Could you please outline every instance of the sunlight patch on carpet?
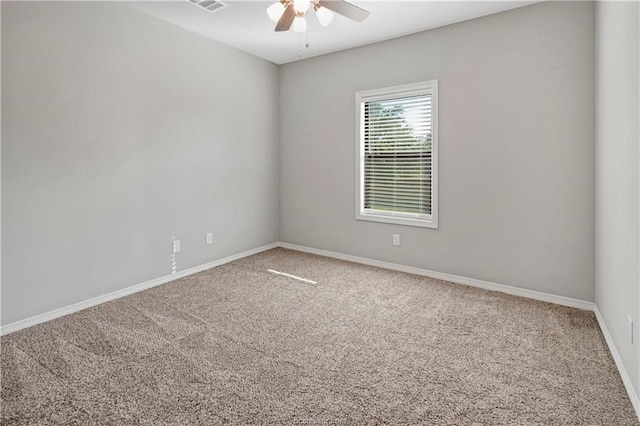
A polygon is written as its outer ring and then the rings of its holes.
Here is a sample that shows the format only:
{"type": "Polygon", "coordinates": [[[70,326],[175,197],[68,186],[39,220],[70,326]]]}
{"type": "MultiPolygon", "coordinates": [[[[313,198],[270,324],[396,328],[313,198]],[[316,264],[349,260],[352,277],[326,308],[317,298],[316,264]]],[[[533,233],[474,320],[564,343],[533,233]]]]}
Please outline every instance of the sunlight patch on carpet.
{"type": "Polygon", "coordinates": [[[277,271],[272,269],[267,270],[272,273],[288,277],[294,279],[304,282],[312,284],[317,284],[317,282],[300,277],[286,273],[277,271]]]}

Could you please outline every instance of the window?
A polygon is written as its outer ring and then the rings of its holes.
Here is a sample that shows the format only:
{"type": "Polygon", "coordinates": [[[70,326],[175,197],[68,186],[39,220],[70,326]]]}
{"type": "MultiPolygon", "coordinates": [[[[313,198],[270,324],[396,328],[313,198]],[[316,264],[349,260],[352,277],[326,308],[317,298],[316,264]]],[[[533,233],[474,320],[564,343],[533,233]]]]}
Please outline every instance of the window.
{"type": "Polygon", "coordinates": [[[356,96],[358,140],[357,193],[356,219],[433,228],[437,227],[437,80],[382,89],[358,92],[356,96]]]}

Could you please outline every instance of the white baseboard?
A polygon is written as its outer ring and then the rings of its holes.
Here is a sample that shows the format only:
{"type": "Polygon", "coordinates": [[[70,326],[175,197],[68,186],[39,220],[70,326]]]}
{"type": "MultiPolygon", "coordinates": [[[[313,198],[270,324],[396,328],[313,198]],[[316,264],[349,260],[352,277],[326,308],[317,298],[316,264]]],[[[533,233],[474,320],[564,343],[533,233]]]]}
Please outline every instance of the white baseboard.
{"type": "Polygon", "coordinates": [[[625,368],[619,353],[615,345],[611,335],[601,314],[596,304],[594,311],[599,325],[609,349],[610,352],[622,379],[624,385],[628,394],[637,416],[640,420],[640,401],[637,394],[634,389],[630,378],[625,368]]]}
{"type": "Polygon", "coordinates": [[[278,246],[284,248],[362,264],[413,274],[489,290],[501,292],[509,294],[570,307],[586,310],[593,311],[595,306],[593,302],[545,293],[486,281],[439,272],[372,259],[355,256],[329,251],[302,246],[288,243],[280,242],[278,246]]]}
{"type": "Polygon", "coordinates": [[[186,269],[173,274],[164,276],[141,283],[119,290],[83,301],[64,307],[5,325],[0,328],[0,335],[4,335],[76,312],[113,300],[163,284],[171,282],[190,275],[210,269],[249,256],[278,247],[278,243],[274,243],[249,250],[201,265],[186,269]]]}
{"type": "Polygon", "coordinates": [[[179,272],[154,279],[106,294],[51,311],[5,325],[0,327],[0,335],[4,335],[94,306],[166,283],[249,256],[274,248],[280,247],[367,265],[419,275],[442,280],[534,299],[565,306],[594,311],[594,303],[586,301],[534,291],[455,275],[355,256],[282,242],[270,244],[187,269],[179,272]]]}

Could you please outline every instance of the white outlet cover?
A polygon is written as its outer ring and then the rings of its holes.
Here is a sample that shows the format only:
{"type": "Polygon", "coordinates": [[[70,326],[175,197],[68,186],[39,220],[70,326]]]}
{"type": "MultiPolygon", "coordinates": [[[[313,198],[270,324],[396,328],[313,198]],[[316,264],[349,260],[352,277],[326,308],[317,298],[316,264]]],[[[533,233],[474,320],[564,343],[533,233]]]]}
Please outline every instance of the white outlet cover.
{"type": "Polygon", "coordinates": [[[400,235],[398,234],[393,234],[393,245],[398,246],[400,245],[400,235]]]}
{"type": "Polygon", "coordinates": [[[211,233],[207,233],[206,236],[206,244],[209,245],[213,243],[213,234],[211,233]]]}
{"type": "Polygon", "coordinates": [[[629,339],[629,343],[632,344],[634,343],[634,333],[633,320],[630,315],[629,317],[628,315],[628,327],[629,339]]]}
{"type": "Polygon", "coordinates": [[[181,247],[180,240],[173,240],[172,245],[172,252],[175,253],[179,253],[181,249],[181,247]]]}

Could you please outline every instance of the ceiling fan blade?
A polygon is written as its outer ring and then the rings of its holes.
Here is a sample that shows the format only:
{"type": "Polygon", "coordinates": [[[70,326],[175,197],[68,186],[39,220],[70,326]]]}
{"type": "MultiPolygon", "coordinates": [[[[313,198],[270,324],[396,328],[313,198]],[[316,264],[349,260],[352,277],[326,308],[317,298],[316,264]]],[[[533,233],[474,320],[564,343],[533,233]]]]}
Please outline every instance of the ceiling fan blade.
{"type": "Polygon", "coordinates": [[[360,22],[364,21],[369,15],[368,11],[361,8],[345,1],[341,0],[321,0],[317,3],[321,6],[355,21],[360,22]]]}
{"type": "Polygon", "coordinates": [[[295,17],[295,12],[293,2],[290,2],[284,11],[275,28],[275,32],[288,31],[292,24],[295,17]]]}

